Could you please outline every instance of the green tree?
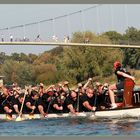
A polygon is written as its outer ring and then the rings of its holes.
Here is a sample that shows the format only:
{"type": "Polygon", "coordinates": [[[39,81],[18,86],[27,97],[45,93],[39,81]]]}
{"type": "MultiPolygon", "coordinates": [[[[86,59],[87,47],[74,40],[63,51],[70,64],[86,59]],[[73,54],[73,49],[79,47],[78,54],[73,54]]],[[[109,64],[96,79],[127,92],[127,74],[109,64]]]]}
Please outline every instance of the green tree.
{"type": "Polygon", "coordinates": [[[102,34],[108,36],[110,40],[111,40],[113,44],[118,44],[122,41],[122,37],[124,37],[119,33],[115,31],[109,31],[102,34]]]}
{"type": "MultiPolygon", "coordinates": [[[[100,75],[101,76],[106,76],[111,75],[113,70],[112,67],[115,60],[121,60],[122,58],[122,53],[120,49],[116,49],[100,48],[89,47],[81,46],[76,46],[74,47],[68,47],[64,48],[63,53],[57,57],[57,60],[55,64],[59,72],[62,75],[61,80],[68,80],[74,83],[80,82],[88,78],[88,77],[92,77],[100,75]]],[[[77,40],[82,41],[83,35],[80,35],[79,31],[76,35],[76,32],[74,37],[73,35],[72,41],[77,40]]],[[[98,42],[99,40],[99,36],[95,36],[95,34],[89,33],[90,39],[91,41],[98,42]]],[[[110,41],[109,40],[105,35],[101,35],[100,38],[101,41],[106,43],[110,41]]]]}
{"type": "Polygon", "coordinates": [[[34,73],[33,74],[35,78],[35,82],[37,83],[42,82],[46,84],[55,83],[57,80],[57,73],[56,75],[57,71],[57,70],[54,64],[44,64],[42,61],[42,63],[38,65],[34,65],[34,73]]]}
{"type": "Polygon", "coordinates": [[[124,36],[124,40],[127,40],[129,44],[140,44],[140,31],[133,27],[128,27],[128,28],[125,32],[124,36]]]}
{"type": "MultiPolygon", "coordinates": [[[[124,62],[123,60],[124,65],[128,65],[132,68],[135,68],[140,69],[140,51],[139,49],[135,49],[125,48],[127,49],[123,49],[124,53],[124,62]]],[[[137,45],[140,44],[140,30],[137,30],[137,29],[133,27],[129,27],[126,31],[126,33],[124,35],[124,40],[127,40],[128,43],[131,44],[137,45]]]]}
{"type": "Polygon", "coordinates": [[[20,63],[16,61],[10,60],[6,60],[4,64],[2,66],[1,70],[1,74],[5,76],[5,82],[8,84],[12,84],[10,83],[16,82],[20,84],[20,85],[31,84],[33,82],[32,73],[32,69],[31,65],[27,64],[26,62],[22,62],[20,63]]]}

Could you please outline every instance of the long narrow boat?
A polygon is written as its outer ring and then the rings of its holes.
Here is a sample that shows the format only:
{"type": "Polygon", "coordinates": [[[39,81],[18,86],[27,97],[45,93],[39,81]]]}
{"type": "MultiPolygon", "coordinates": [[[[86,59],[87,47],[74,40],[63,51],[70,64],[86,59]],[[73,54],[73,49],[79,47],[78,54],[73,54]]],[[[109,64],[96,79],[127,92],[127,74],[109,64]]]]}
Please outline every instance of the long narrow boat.
{"type": "MultiPolygon", "coordinates": [[[[116,97],[117,99],[117,96],[122,96],[122,100],[123,99],[119,104],[121,105],[117,107],[119,108],[114,109],[110,109],[98,110],[95,112],[80,112],[79,114],[75,115],[74,115],[70,113],[53,114],[49,114],[45,117],[43,117],[39,114],[30,115],[28,114],[23,114],[22,119],[22,120],[37,119],[41,119],[58,118],[88,118],[92,119],[105,118],[105,119],[112,118],[122,118],[131,117],[135,117],[139,118],[140,116],[140,88],[134,88],[134,83],[132,80],[128,79],[126,81],[126,85],[123,91],[117,91],[116,97]]],[[[16,120],[16,119],[18,116],[14,114],[13,113],[12,118],[9,116],[5,114],[0,114],[0,120],[16,120]]]]}
{"type": "MultiPolygon", "coordinates": [[[[48,114],[46,117],[42,117],[42,115],[38,114],[31,115],[27,114],[23,114],[22,119],[22,120],[37,119],[42,119],[59,118],[83,118],[96,119],[101,118],[105,119],[122,118],[132,117],[139,118],[140,116],[140,107],[132,107],[130,108],[116,109],[100,111],[92,112],[80,112],[80,113],[76,115],[69,113],[52,114],[48,114]]],[[[15,120],[17,117],[17,115],[12,115],[12,118],[8,116],[5,114],[0,114],[0,120],[15,120]]]]}

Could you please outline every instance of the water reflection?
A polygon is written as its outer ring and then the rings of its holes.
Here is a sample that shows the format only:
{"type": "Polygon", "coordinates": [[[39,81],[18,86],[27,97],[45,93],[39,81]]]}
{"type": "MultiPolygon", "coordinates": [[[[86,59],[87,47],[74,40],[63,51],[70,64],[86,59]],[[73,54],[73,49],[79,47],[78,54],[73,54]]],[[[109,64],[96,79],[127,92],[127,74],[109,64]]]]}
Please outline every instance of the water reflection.
{"type": "Polygon", "coordinates": [[[132,123],[130,119],[130,121],[128,120],[112,120],[109,124],[109,129],[111,130],[111,134],[114,135],[127,135],[125,134],[129,135],[134,134],[132,133],[136,130],[135,123],[137,122],[133,122],[132,120],[132,123]]]}
{"type": "Polygon", "coordinates": [[[56,136],[58,135],[69,136],[73,135],[78,136],[78,135],[82,136],[109,135],[139,135],[140,133],[140,120],[138,119],[109,119],[100,119],[92,120],[84,118],[84,119],[71,118],[67,119],[61,118],[62,119],[58,119],[38,120],[32,120],[20,122],[2,122],[1,120],[0,131],[0,135],[6,135],[4,136],[11,135],[16,135],[20,136],[25,135],[30,136],[34,135],[39,136],[45,135],[47,136],[51,136],[55,135],[56,136]]]}

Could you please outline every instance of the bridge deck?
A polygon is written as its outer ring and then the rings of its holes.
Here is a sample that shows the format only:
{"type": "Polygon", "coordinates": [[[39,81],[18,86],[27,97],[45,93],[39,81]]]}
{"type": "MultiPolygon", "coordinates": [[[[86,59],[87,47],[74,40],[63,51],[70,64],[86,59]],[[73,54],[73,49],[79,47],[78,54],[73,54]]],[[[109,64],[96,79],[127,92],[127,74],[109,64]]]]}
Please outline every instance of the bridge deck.
{"type": "Polygon", "coordinates": [[[0,45],[42,45],[46,46],[44,45],[60,46],[85,46],[89,47],[87,46],[92,47],[97,47],[101,48],[99,47],[115,48],[134,48],[139,49],[140,47],[139,45],[121,45],[107,44],[97,44],[87,43],[89,44],[83,43],[71,43],[57,42],[0,42],[0,45]]]}

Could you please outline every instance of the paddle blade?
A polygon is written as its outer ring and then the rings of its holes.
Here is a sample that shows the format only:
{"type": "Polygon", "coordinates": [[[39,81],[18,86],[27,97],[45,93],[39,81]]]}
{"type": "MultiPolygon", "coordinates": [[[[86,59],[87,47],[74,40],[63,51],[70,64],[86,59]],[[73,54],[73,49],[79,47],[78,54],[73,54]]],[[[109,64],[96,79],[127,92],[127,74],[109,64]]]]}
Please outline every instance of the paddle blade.
{"type": "Polygon", "coordinates": [[[17,121],[23,121],[24,119],[20,116],[19,116],[14,120],[17,121]]]}
{"type": "Polygon", "coordinates": [[[33,114],[29,114],[28,119],[34,119],[34,115],[33,114]]]}
{"type": "Polygon", "coordinates": [[[6,115],[6,120],[10,121],[14,119],[12,117],[11,115],[6,115]]]}

